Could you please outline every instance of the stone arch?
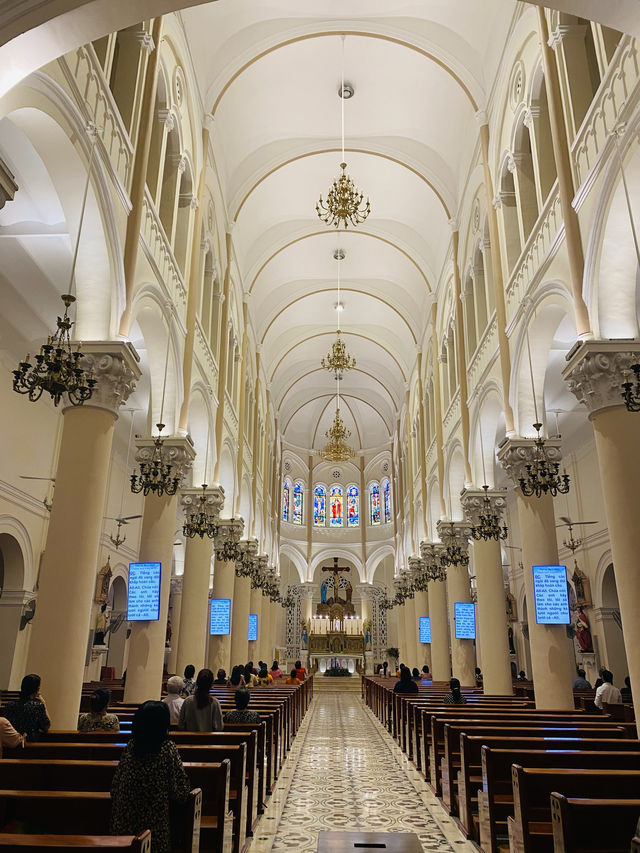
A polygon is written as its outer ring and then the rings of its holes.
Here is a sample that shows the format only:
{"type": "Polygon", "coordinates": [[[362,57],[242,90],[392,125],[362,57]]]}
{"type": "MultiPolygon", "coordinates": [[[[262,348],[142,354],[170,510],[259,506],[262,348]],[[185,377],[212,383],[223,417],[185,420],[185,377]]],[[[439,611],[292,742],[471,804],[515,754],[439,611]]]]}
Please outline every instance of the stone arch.
{"type": "Polygon", "coordinates": [[[366,573],[366,582],[373,584],[376,571],[385,558],[394,556],[394,550],[393,545],[385,544],[375,550],[373,554],[371,554],[367,560],[366,573]]]}
{"type": "Polygon", "coordinates": [[[223,517],[232,517],[234,512],[236,489],[236,476],[235,455],[233,445],[230,439],[226,438],[220,451],[219,477],[219,481],[225,491],[225,500],[222,513],[223,517]]]}
{"type": "Polygon", "coordinates": [[[206,483],[211,485],[213,481],[213,470],[216,456],[215,441],[215,427],[211,403],[211,398],[206,386],[198,381],[192,388],[190,399],[188,425],[189,433],[193,440],[196,453],[191,473],[191,483],[196,486],[206,483]]]}
{"type": "Polygon", "coordinates": [[[343,548],[329,546],[323,549],[314,555],[309,566],[308,576],[308,580],[313,580],[316,571],[323,562],[327,562],[333,559],[333,557],[338,557],[340,561],[347,561],[353,565],[358,573],[358,577],[351,579],[353,584],[365,582],[365,571],[360,559],[353,552],[343,548]]]}
{"type": "Polygon", "coordinates": [[[445,461],[445,490],[444,488],[446,510],[448,517],[455,521],[464,519],[460,497],[460,493],[465,485],[465,469],[464,458],[462,448],[459,442],[455,440],[450,447],[447,459],[445,461]]]}
{"type": "Polygon", "coordinates": [[[24,605],[27,601],[33,598],[33,594],[25,589],[25,557],[21,541],[25,541],[21,525],[14,519],[3,517],[0,521],[0,647],[3,651],[0,661],[0,688],[5,689],[18,686],[25,661],[27,643],[21,622],[24,605]]]}
{"type": "Polygon", "coordinates": [[[472,412],[470,435],[470,460],[474,486],[482,486],[485,482],[494,488],[502,478],[502,467],[497,464],[496,449],[506,434],[501,391],[495,383],[487,383],[478,396],[478,405],[472,412]]]}
{"type": "Polygon", "coordinates": [[[303,583],[307,580],[307,564],[305,559],[301,553],[294,547],[288,544],[284,544],[280,546],[280,555],[288,558],[295,567],[299,576],[300,582],[303,583]]]}

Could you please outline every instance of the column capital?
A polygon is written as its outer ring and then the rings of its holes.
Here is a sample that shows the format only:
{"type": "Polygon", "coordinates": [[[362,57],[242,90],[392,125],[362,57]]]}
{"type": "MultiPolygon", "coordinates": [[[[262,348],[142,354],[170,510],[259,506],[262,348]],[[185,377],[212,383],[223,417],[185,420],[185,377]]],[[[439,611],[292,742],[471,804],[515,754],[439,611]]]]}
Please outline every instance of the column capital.
{"type": "Polygon", "coordinates": [[[90,399],[82,407],[100,408],[107,410],[117,416],[118,410],[126,401],[135,388],[141,374],[138,355],[132,344],[126,341],[91,341],[82,343],[83,358],[80,363],[83,369],[92,371],[97,381],[90,399]]]}
{"type": "Polygon", "coordinates": [[[219,519],[216,526],[217,530],[214,540],[217,560],[225,560],[222,556],[218,557],[218,553],[230,545],[238,545],[244,529],[244,520],[240,517],[219,519]]]}
{"type": "Polygon", "coordinates": [[[461,497],[461,502],[465,517],[470,524],[478,526],[480,522],[479,516],[487,508],[500,519],[506,507],[506,501],[507,489],[492,489],[488,490],[468,489],[464,488],[461,497]]]}
{"type": "Polygon", "coordinates": [[[486,110],[480,109],[475,112],[475,118],[477,122],[480,127],[488,125],[488,116],[486,110]]]}
{"type": "Polygon", "coordinates": [[[300,593],[300,598],[304,600],[312,600],[314,593],[314,587],[315,585],[311,582],[306,582],[301,586],[300,593]]]}
{"type": "Polygon", "coordinates": [[[140,43],[141,50],[149,54],[156,48],[155,43],[151,33],[144,30],[141,30],[136,33],[136,40],[140,43]]]}
{"type": "Polygon", "coordinates": [[[640,362],[640,342],[624,341],[594,341],[583,341],[567,355],[567,364],[562,373],[569,389],[588,410],[590,415],[607,408],[623,406],[622,383],[627,380],[632,365],[640,362]]]}
{"type": "Polygon", "coordinates": [[[366,583],[361,583],[356,585],[355,592],[359,595],[362,600],[372,600],[376,598],[375,588],[372,584],[366,583]]]}
{"type": "MultiPolygon", "coordinates": [[[[171,464],[172,475],[182,481],[190,469],[196,454],[193,445],[188,439],[174,436],[163,439],[162,446],[162,456],[164,464],[171,464]]],[[[135,458],[138,463],[148,463],[152,460],[155,447],[155,437],[135,439],[137,450],[135,458]]]]}
{"type": "Polygon", "coordinates": [[[409,570],[414,577],[420,575],[424,571],[425,567],[425,562],[421,556],[412,555],[408,557],[408,566],[409,570]]]}
{"type": "Polygon", "coordinates": [[[7,201],[12,201],[19,187],[13,178],[15,177],[9,169],[6,163],[0,158],[0,209],[2,209],[7,201]]]}
{"type": "MultiPolygon", "coordinates": [[[[503,445],[498,449],[497,457],[503,468],[516,487],[520,480],[529,476],[525,466],[534,464],[536,447],[534,438],[515,437],[507,439],[503,445]]],[[[562,457],[560,439],[551,439],[545,438],[545,457],[550,462],[560,462],[562,457]]]]}
{"type": "Polygon", "coordinates": [[[172,577],[170,581],[170,595],[182,595],[183,587],[183,576],[177,577],[172,577]]]}
{"type": "Polygon", "coordinates": [[[441,519],[436,523],[436,528],[443,545],[447,548],[453,545],[457,545],[463,550],[468,550],[468,546],[471,535],[471,528],[469,523],[465,521],[450,521],[446,519],[441,519]]]}
{"type": "MultiPolygon", "coordinates": [[[[206,507],[213,517],[217,518],[224,504],[224,490],[222,486],[218,484],[214,484],[206,489],[204,493],[206,500],[206,507]]],[[[191,487],[181,489],[180,494],[180,505],[186,515],[196,507],[203,494],[202,488],[191,487]]]]}

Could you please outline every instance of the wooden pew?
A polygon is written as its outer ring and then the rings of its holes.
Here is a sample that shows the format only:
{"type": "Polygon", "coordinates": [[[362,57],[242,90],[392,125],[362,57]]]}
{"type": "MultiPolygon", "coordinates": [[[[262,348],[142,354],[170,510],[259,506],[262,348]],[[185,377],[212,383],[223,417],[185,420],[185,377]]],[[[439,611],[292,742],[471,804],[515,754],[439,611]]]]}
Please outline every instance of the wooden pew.
{"type": "MultiPolygon", "coordinates": [[[[113,776],[118,765],[118,761],[43,760],[7,758],[0,761],[0,788],[8,788],[10,783],[13,789],[26,790],[41,790],[74,791],[81,790],[109,792],[112,786],[113,776]]],[[[202,789],[201,850],[232,851],[233,816],[229,811],[230,761],[226,759],[219,764],[189,763],[184,765],[191,785],[202,789]]]]}
{"type": "Polygon", "coordinates": [[[89,853],[98,849],[104,851],[132,851],[132,853],[151,853],[151,833],[147,830],[137,836],[60,835],[21,835],[6,833],[0,834],[0,852],[5,853],[23,853],[30,850],[55,850],[64,851],[72,849],[78,853],[89,853]]]}
{"type": "Polygon", "coordinates": [[[551,793],[551,807],[554,853],[593,853],[605,850],[609,853],[628,853],[630,846],[630,835],[635,832],[640,811],[640,799],[623,800],[615,799],[583,799],[569,798],[557,793],[551,793]]]}
{"type": "MultiPolygon", "coordinates": [[[[70,835],[74,834],[89,835],[93,834],[108,835],[111,810],[111,800],[109,792],[45,791],[25,791],[10,789],[0,790],[0,828],[5,832],[12,827],[27,828],[37,823],[38,834],[70,835]]],[[[185,853],[199,853],[200,822],[202,797],[201,789],[193,789],[189,794],[180,831],[179,850],[185,853]]]]}
{"type": "MultiPolygon", "coordinates": [[[[636,743],[636,751],[618,749],[615,740],[609,743],[615,748],[604,751],[589,749],[588,740],[581,740],[564,750],[547,741],[539,744],[539,750],[534,747],[517,748],[511,745],[507,748],[495,748],[485,743],[482,748],[482,790],[478,792],[478,802],[479,838],[482,849],[496,853],[501,839],[507,838],[507,820],[514,812],[512,765],[516,763],[529,768],[572,768],[580,770],[598,768],[610,770],[636,770],[640,765],[640,744],[636,743]]],[[[628,740],[622,739],[618,743],[625,744],[628,740]]]]}
{"type": "Polygon", "coordinates": [[[518,764],[512,764],[514,815],[508,818],[509,847],[512,853],[540,853],[553,850],[553,841],[550,800],[551,792],[558,792],[568,797],[598,797],[605,791],[612,799],[640,799],[640,771],[633,771],[593,769],[581,769],[578,774],[575,769],[552,769],[524,768],[518,764]]]}
{"type": "MultiPolygon", "coordinates": [[[[248,788],[245,781],[246,771],[246,742],[234,746],[186,744],[177,745],[184,763],[220,763],[227,757],[230,762],[230,783],[229,802],[233,815],[233,853],[238,853],[244,845],[246,836],[248,797],[248,788]]],[[[28,760],[40,760],[44,759],[96,761],[119,761],[125,744],[93,743],[30,742],[22,749],[7,750],[5,754],[9,757],[18,757],[28,760]]],[[[204,821],[204,828],[208,829],[209,821],[204,821]]]]}

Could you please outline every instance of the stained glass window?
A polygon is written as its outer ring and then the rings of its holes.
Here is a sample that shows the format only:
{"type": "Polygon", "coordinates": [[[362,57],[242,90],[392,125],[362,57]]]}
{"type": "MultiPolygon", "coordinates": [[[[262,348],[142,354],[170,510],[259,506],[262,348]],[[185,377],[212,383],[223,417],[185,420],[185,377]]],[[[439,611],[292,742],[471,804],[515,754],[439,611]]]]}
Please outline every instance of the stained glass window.
{"type": "Polygon", "coordinates": [[[371,525],[379,525],[381,522],[380,491],[378,483],[372,483],[370,489],[370,521],[371,525]]]}
{"type": "Polygon", "coordinates": [[[314,492],[313,521],[314,526],[320,526],[324,527],[326,524],[326,488],[321,485],[315,487],[314,492]]]}
{"type": "Polygon", "coordinates": [[[384,523],[390,523],[392,519],[391,514],[391,496],[390,483],[387,479],[384,484],[383,492],[384,500],[384,523]]]}
{"type": "Polygon", "coordinates": [[[297,482],[294,484],[293,495],[293,500],[292,523],[301,525],[303,521],[303,486],[301,482],[297,482]]]}
{"type": "Polygon", "coordinates": [[[284,483],[283,489],[282,502],[282,521],[290,521],[290,482],[287,478],[284,483]]]}
{"type": "Polygon", "coordinates": [[[330,527],[343,527],[343,491],[342,486],[335,484],[331,486],[330,493],[330,527]]]}
{"type": "Polygon", "coordinates": [[[359,489],[355,486],[350,486],[347,491],[347,525],[350,527],[354,527],[359,525],[359,489]]]}

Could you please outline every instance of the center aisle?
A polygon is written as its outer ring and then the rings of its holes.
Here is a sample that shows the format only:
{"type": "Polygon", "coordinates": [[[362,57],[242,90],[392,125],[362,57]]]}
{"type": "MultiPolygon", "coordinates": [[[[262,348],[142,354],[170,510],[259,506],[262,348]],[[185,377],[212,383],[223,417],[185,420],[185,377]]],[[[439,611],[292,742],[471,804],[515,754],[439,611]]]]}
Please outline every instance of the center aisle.
{"type": "Polygon", "coordinates": [[[271,850],[295,850],[301,853],[316,853],[318,830],[413,832],[419,835],[424,851],[476,850],[460,833],[419,774],[364,704],[359,693],[337,692],[317,692],[296,738],[271,801],[248,853],[264,853],[271,850]]]}

